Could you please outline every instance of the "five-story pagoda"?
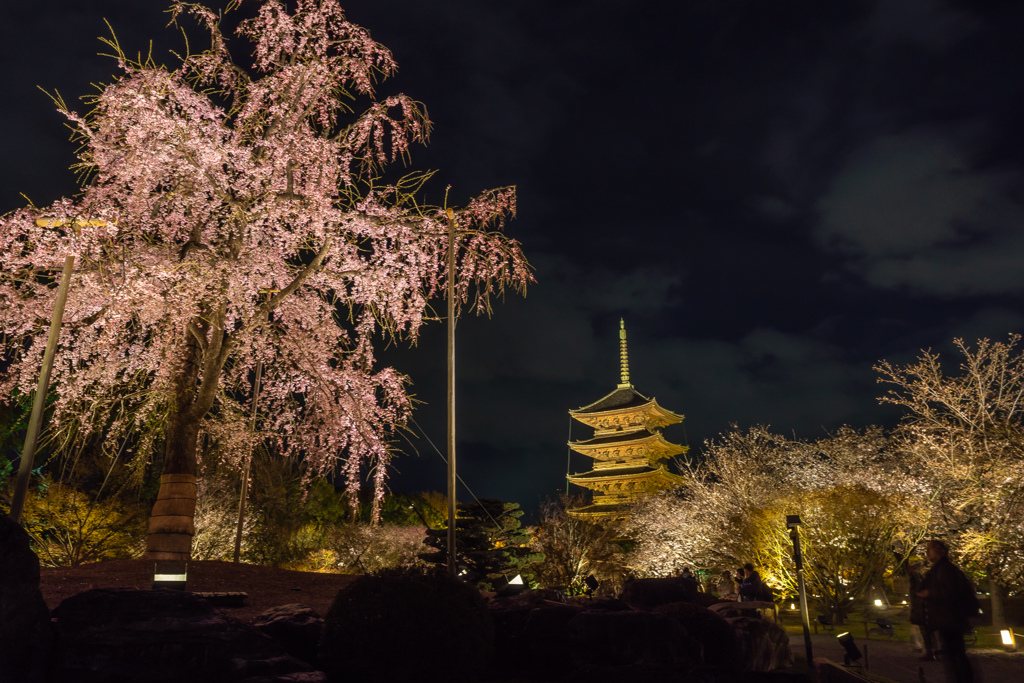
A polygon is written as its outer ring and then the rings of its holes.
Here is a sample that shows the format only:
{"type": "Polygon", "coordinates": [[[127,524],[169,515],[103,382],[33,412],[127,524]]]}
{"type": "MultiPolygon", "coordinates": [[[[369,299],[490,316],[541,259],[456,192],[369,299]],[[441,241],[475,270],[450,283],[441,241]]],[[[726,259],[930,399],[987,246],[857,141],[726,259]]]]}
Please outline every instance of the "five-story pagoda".
{"type": "Polygon", "coordinates": [[[624,321],[620,320],[620,382],[614,391],[592,404],[569,412],[570,416],[595,430],[592,438],[569,442],[569,448],[593,459],[593,468],[585,472],[567,475],[569,482],[594,491],[591,504],[571,510],[571,514],[594,518],[625,517],[628,503],[660,490],[680,485],[684,479],[666,469],[664,461],[687,451],[688,447],[668,442],[661,434],[662,428],[682,421],[683,417],[661,407],[655,399],[646,397],[637,392],[630,383],[626,336],[624,321]]]}

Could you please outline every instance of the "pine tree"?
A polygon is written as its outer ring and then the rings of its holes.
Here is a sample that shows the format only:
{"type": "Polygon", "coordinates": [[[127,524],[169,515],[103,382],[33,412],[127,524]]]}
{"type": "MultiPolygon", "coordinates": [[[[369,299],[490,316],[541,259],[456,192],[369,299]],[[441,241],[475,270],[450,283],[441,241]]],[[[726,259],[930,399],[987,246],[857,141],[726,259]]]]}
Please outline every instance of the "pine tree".
{"type": "MultiPolygon", "coordinates": [[[[499,589],[518,574],[525,584],[530,584],[534,576],[526,571],[529,567],[543,559],[543,555],[531,551],[529,530],[522,528],[520,520],[523,514],[518,503],[504,502],[494,499],[483,499],[457,505],[456,557],[460,576],[487,591],[499,589]]],[[[424,561],[445,564],[447,555],[447,528],[427,531],[427,544],[437,549],[437,552],[423,555],[424,561]]]]}

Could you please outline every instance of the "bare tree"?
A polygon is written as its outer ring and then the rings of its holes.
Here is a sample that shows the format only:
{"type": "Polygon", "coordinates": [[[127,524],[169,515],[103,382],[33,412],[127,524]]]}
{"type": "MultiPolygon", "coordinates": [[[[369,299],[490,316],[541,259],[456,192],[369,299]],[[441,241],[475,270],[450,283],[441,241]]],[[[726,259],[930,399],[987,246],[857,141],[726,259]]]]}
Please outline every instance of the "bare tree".
{"type": "Polygon", "coordinates": [[[593,574],[602,584],[614,579],[621,571],[621,548],[615,541],[618,529],[614,523],[600,523],[569,514],[567,510],[583,506],[583,498],[561,495],[556,499],[548,499],[541,507],[541,518],[531,546],[533,550],[544,555],[544,559],[532,568],[541,586],[565,588],[570,594],[583,594],[586,589],[585,579],[593,574]]]}

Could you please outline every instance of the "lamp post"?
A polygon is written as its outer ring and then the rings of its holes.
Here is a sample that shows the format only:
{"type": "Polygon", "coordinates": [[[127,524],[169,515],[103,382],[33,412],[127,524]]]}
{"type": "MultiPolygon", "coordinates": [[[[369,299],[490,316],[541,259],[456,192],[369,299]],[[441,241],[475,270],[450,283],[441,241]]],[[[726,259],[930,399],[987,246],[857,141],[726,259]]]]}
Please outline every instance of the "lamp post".
{"type": "MultiPolygon", "coordinates": [[[[56,299],[36,392],[34,399],[11,506],[10,517],[19,524],[25,501],[43,415],[53,361],[59,337],[71,277],[74,267],[75,255],[66,255],[62,275],[56,299]]],[[[76,219],[72,223],[76,233],[84,226],[105,226],[105,222],[98,219],[76,219]]],[[[37,226],[56,228],[67,225],[67,221],[62,219],[40,218],[35,221],[37,226]]]]}
{"type": "Polygon", "coordinates": [[[809,617],[804,576],[802,556],[798,528],[802,524],[799,515],[787,515],[786,524],[790,530],[790,534],[794,547],[794,558],[797,574],[801,615],[808,668],[813,667],[813,656],[810,632],[809,617]]]}
{"type": "Polygon", "coordinates": [[[71,275],[74,268],[75,256],[67,255],[65,261],[63,271],[56,299],[36,392],[30,417],[9,517],[19,524],[25,501],[43,415],[53,361],[59,337],[71,275]]]}

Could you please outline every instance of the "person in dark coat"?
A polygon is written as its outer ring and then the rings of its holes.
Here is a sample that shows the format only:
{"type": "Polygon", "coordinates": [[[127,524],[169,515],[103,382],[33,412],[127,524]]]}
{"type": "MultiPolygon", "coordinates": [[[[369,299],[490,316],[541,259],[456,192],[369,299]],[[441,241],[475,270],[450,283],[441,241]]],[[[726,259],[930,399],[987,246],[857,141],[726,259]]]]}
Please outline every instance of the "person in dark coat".
{"type": "Polygon", "coordinates": [[[742,584],[739,589],[740,600],[745,602],[762,600],[765,592],[763,583],[760,576],[751,563],[746,563],[743,568],[745,574],[742,584]]]}
{"type": "Polygon", "coordinates": [[[917,595],[925,599],[928,626],[938,634],[951,680],[957,683],[973,683],[974,678],[971,664],[966,653],[964,635],[971,627],[970,618],[978,614],[979,606],[973,587],[961,570],[948,559],[948,549],[942,541],[932,540],[927,545],[927,556],[932,565],[924,577],[917,595]]]}
{"type": "Polygon", "coordinates": [[[932,630],[928,624],[925,598],[918,595],[918,591],[922,590],[923,577],[920,562],[910,562],[905,564],[909,583],[910,623],[918,627],[921,634],[924,653],[921,659],[925,661],[934,661],[932,630]]]}
{"type": "Polygon", "coordinates": [[[692,572],[689,567],[685,567],[682,571],[681,578],[686,585],[687,585],[689,594],[693,595],[702,591],[702,587],[698,579],[692,572]]]}

